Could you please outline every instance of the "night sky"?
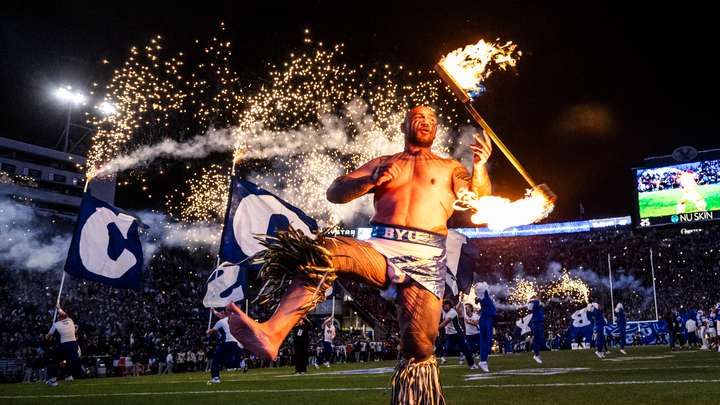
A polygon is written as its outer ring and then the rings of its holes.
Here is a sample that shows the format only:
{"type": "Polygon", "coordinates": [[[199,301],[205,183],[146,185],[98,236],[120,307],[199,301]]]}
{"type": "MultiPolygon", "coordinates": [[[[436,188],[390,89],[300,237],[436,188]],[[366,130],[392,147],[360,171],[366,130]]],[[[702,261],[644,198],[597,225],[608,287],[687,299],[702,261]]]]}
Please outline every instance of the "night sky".
{"type": "MultiPolygon", "coordinates": [[[[0,135],[52,147],[64,126],[64,110],[52,98],[51,91],[64,82],[88,90],[93,82],[106,83],[110,70],[99,63],[104,58],[110,60],[110,69],[123,61],[130,45],[143,45],[153,34],[162,34],[173,51],[189,47],[194,38],[205,39],[223,20],[235,45],[235,67],[246,83],[265,76],[267,63],[278,63],[302,43],[304,28],[310,28],[314,39],[330,43],[345,42],[346,59],[359,62],[381,61],[429,70],[442,54],[480,39],[513,39],[525,53],[518,66],[518,74],[491,78],[488,95],[477,104],[493,128],[537,180],[548,183],[560,198],[552,220],[579,218],[578,204],[583,203],[586,217],[629,215],[632,210],[631,167],[641,165],[643,157],[670,154],[676,146],[691,145],[699,149],[720,147],[716,96],[720,87],[712,56],[716,46],[716,18],[709,12],[687,4],[638,6],[586,4],[563,5],[523,4],[512,2],[405,3],[389,6],[385,3],[324,1],[315,0],[290,7],[269,0],[250,7],[238,1],[230,3],[194,2],[189,5],[149,5],[124,2],[64,3],[32,9],[3,5],[0,20],[0,80],[2,85],[0,135]]],[[[515,193],[523,187],[522,180],[496,149],[490,166],[496,193],[515,193]]]]}

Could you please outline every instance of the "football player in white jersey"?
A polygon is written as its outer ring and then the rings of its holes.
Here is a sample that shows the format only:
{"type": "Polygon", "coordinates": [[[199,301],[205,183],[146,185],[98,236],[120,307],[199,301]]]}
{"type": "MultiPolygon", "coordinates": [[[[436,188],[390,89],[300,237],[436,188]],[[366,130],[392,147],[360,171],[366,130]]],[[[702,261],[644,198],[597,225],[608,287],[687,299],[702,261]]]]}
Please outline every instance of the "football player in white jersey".
{"type": "Polygon", "coordinates": [[[475,310],[473,305],[467,302],[464,306],[465,311],[464,316],[465,336],[469,352],[474,357],[480,353],[480,335],[478,326],[480,319],[480,315],[475,310]]]}
{"type": "MultiPolygon", "coordinates": [[[[242,346],[230,332],[227,315],[224,309],[217,311],[213,311],[219,319],[215,324],[213,328],[208,329],[206,333],[209,335],[217,334],[219,339],[211,365],[211,380],[208,381],[208,384],[218,384],[221,382],[220,375],[220,369],[224,366],[228,368],[236,368],[241,361],[242,353],[242,346]]],[[[247,368],[243,366],[243,370],[246,372],[247,368]]]]}
{"type": "Polygon", "coordinates": [[[57,308],[57,321],[54,322],[47,335],[47,339],[55,336],[59,336],[59,345],[55,350],[53,358],[48,366],[48,375],[47,386],[58,386],[57,377],[59,364],[64,360],[68,362],[70,373],[64,380],[69,381],[74,380],[74,376],[79,376],[81,372],[80,350],[77,341],[77,327],[73,321],[61,308],[57,308]]]}
{"type": "Polygon", "coordinates": [[[336,335],[336,330],[334,324],[333,325],[334,318],[330,317],[323,322],[322,326],[324,338],[322,343],[323,345],[322,358],[323,356],[323,363],[326,367],[330,367],[330,361],[332,357],[333,349],[333,342],[336,335]]]}
{"type": "Polygon", "coordinates": [[[443,302],[440,327],[445,329],[446,340],[444,346],[443,355],[440,360],[441,365],[446,362],[446,355],[454,350],[458,350],[460,355],[459,362],[461,366],[463,363],[463,355],[468,364],[472,369],[476,369],[474,360],[469,351],[466,343],[463,329],[462,329],[457,311],[453,308],[451,302],[447,300],[443,302]]]}

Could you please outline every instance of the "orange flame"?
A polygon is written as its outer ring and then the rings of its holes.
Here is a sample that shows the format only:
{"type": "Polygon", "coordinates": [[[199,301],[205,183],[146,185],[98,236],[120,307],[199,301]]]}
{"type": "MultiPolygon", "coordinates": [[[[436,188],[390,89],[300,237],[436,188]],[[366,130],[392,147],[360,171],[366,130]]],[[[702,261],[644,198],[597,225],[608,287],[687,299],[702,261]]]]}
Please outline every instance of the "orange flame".
{"type": "Polygon", "coordinates": [[[457,210],[471,210],[475,213],[471,217],[471,221],[475,224],[487,224],[488,229],[501,230],[516,226],[531,224],[547,217],[554,208],[554,204],[546,198],[544,194],[537,189],[529,190],[524,198],[514,201],[499,196],[488,196],[478,197],[474,192],[465,190],[458,192],[458,198],[453,206],[457,210]]]}
{"type": "Polygon", "coordinates": [[[470,94],[476,93],[481,90],[480,83],[484,82],[495,70],[505,70],[509,67],[514,67],[522,53],[516,50],[517,45],[509,41],[502,45],[497,42],[490,43],[481,40],[475,44],[468,45],[451,52],[442,58],[439,63],[457,82],[463,90],[470,94]]]}

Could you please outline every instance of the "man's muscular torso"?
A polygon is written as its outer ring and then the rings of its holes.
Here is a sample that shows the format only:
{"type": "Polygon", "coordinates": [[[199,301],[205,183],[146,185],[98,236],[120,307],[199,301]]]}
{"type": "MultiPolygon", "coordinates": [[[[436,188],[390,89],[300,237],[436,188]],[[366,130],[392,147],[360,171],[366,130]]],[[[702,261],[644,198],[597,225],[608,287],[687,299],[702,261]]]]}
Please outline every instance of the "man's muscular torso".
{"type": "Polygon", "coordinates": [[[380,158],[378,163],[385,164],[396,161],[400,168],[400,175],[392,180],[374,188],[374,198],[375,214],[370,222],[415,228],[443,234],[447,234],[447,221],[453,212],[452,204],[456,199],[457,185],[467,188],[470,177],[465,169],[456,161],[442,158],[434,154],[425,152],[413,153],[402,152],[394,155],[380,158]],[[454,170],[458,176],[457,180],[453,176],[454,170]]]}
{"type": "Polygon", "coordinates": [[[419,151],[414,153],[404,152],[393,155],[376,158],[357,170],[336,180],[328,191],[328,198],[334,202],[346,202],[368,192],[374,193],[375,214],[371,222],[419,229],[442,234],[447,234],[447,222],[453,211],[452,205],[456,198],[456,192],[462,188],[470,189],[471,178],[466,169],[457,160],[445,159],[426,151],[419,151]],[[361,182],[369,177],[380,166],[388,166],[394,163],[399,171],[398,176],[378,186],[368,185],[366,190],[360,189],[345,198],[333,198],[333,188],[342,183],[361,182]]]}
{"type": "Polygon", "coordinates": [[[437,117],[430,107],[419,106],[409,111],[401,128],[405,136],[405,150],[398,154],[376,158],[354,171],[336,179],[327,191],[328,201],[335,203],[346,203],[369,193],[374,193],[374,202],[376,213],[372,219],[372,223],[403,226],[447,235],[447,222],[453,211],[452,205],[461,189],[472,190],[478,195],[490,194],[490,183],[485,165],[491,150],[490,140],[486,137],[474,136],[476,143],[469,146],[473,151],[474,160],[472,177],[460,163],[454,160],[441,158],[431,152],[431,146],[435,138],[437,117]]]}

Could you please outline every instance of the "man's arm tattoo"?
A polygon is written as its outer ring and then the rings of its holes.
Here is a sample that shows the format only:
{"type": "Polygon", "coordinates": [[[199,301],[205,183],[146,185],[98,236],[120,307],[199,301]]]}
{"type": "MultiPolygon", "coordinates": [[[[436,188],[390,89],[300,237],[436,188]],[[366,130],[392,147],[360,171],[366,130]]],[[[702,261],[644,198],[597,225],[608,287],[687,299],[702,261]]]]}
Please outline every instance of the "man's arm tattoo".
{"type": "Polygon", "coordinates": [[[459,165],[453,170],[452,174],[453,184],[456,185],[456,189],[463,188],[470,190],[471,188],[472,179],[470,175],[466,169],[463,166],[459,165]]]}
{"type": "Polygon", "coordinates": [[[452,176],[456,191],[462,188],[464,188],[473,192],[479,196],[482,196],[491,194],[491,187],[487,172],[482,166],[481,168],[475,167],[472,177],[463,166],[459,165],[453,170],[452,176]]]}
{"type": "Polygon", "coordinates": [[[327,191],[326,196],[329,201],[333,203],[340,204],[349,202],[366,194],[371,191],[374,186],[370,176],[366,176],[358,178],[347,178],[345,175],[335,180],[327,191]]]}

